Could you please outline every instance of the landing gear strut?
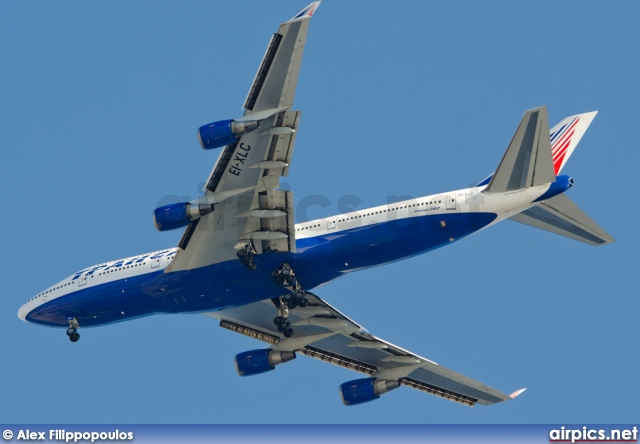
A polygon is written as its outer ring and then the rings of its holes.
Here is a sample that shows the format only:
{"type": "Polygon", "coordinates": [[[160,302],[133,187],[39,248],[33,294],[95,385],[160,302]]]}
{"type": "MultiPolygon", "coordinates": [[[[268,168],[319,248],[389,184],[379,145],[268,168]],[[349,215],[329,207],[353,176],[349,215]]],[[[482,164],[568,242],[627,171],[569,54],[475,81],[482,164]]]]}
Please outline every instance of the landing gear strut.
{"type": "Polygon", "coordinates": [[[253,259],[256,255],[256,251],[252,243],[253,242],[249,242],[241,249],[237,251],[237,256],[242,264],[246,266],[250,270],[256,270],[256,265],[253,259]]]}
{"type": "Polygon", "coordinates": [[[66,333],[69,338],[71,342],[76,342],[80,339],[80,335],[77,332],[77,328],[79,328],[79,324],[75,318],[69,320],[69,325],[70,325],[66,332],[66,333]]]}
{"type": "Polygon", "coordinates": [[[287,263],[282,263],[279,269],[273,271],[271,274],[276,284],[282,286],[290,292],[280,297],[278,303],[279,314],[274,320],[274,324],[278,326],[278,330],[284,333],[285,337],[289,338],[293,334],[288,317],[289,310],[298,307],[306,307],[310,301],[305,297],[306,293],[297,279],[291,266],[287,263]]]}
{"type": "Polygon", "coordinates": [[[288,319],[289,311],[288,307],[284,302],[282,297],[280,297],[279,300],[278,316],[275,317],[273,321],[277,327],[279,331],[283,333],[286,338],[290,338],[293,334],[293,330],[290,326],[290,320],[288,319]]]}

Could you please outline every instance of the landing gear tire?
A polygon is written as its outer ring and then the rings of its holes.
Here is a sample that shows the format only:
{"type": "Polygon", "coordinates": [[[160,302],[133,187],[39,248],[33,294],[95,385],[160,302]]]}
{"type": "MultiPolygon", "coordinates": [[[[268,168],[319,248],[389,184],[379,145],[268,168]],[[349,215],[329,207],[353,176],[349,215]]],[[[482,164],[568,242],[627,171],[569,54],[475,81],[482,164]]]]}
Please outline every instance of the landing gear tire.
{"type": "MultiPolygon", "coordinates": [[[[80,335],[76,332],[75,332],[69,335],[69,337],[70,341],[75,343],[76,342],[80,339],[80,335]]],[[[286,333],[285,331],[285,335],[286,337],[286,333]]]]}
{"type": "Polygon", "coordinates": [[[287,328],[283,333],[286,338],[290,338],[293,334],[294,333],[293,329],[289,328],[287,328]]]}
{"type": "Polygon", "coordinates": [[[303,298],[299,303],[299,306],[302,308],[307,307],[309,302],[307,298],[303,298]]]}
{"type": "Polygon", "coordinates": [[[66,332],[67,336],[71,337],[73,334],[77,334],[77,332],[76,328],[72,327],[69,327],[66,332]]]}
{"type": "Polygon", "coordinates": [[[276,316],[273,321],[275,325],[281,325],[285,320],[286,319],[282,316],[276,316]]]}

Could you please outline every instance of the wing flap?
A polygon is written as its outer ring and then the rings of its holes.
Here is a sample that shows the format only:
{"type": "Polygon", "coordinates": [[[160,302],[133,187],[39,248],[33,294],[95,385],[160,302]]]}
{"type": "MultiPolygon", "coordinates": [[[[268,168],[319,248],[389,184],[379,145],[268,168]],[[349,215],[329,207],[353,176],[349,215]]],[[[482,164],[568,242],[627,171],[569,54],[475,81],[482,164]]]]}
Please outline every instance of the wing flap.
{"type": "Polygon", "coordinates": [[[236,247],[255,239],[254,245],[258,254],[268,251],[295,251],[295,231],[293,193],[278,190],[280,175],[287,173],[295,142],[295,135],[300,115],[299,111],[281,111],[259,122],[260,128],[244,135],[234,144],[226,146],[210,176],[206,193],[198,202],[215,204],[214,211],[191,223],[180,241],[178,253],[166,272],[191,269],[235,259],[236,247]],[[282,215],[274,217],[270,210],[278,210],[282,215]],[[275,128],[289,130],[285,132],[271,131],[275,128]],[[264,233],[282,233],[282,236],[268,235],[264,233]]]}

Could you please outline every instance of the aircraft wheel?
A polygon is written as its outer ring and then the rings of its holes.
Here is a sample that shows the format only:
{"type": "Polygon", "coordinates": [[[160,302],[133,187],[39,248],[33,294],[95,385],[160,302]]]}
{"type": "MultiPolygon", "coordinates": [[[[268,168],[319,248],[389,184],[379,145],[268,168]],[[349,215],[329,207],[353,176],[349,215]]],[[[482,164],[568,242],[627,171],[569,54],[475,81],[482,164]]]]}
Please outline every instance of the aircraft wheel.
{"type": "Polygon", "coordinates": [[[303,298],[299,303],[299,306],[302,308],[307,307],[309,302],[307,298],[303,298]]]}
{"type": "Polygon", "coordinates": [[[273,321],[275,325],[280,325],[284,322],[285,318],[281,316],[276,316],[273,321]]]}
{"type": "Polygon", "coordinates": [[[238,250],[236,254],[237,254],[237,257],[241,259],[247,255],[247,252],[243,249],[239,250],[238,250]]]}
{"type": "Polygon", "coordinates": [[[293,334],[294,333],[293,329],[289,328],[283,332],[285,337],[288,338],[290,338],[293,334]]]}
{"type": "Polygon", "coordinates": [[[292,330],[290,327],[290,322],[287,320],[284,321],[284,322],[277,327],[278,331],[285,333],[288,331],[286,330],[292,330]]]}
{"type": "Polygon", "coordinates": [[[77,330],[73,327],[69,327],[66,332],[66,333],[68,336],[72,336],[73,334],[77,333],[77,330]]]}
{"type": "Polygon", "coordinates": [[[72,334],[69,337],[71,342],[77,342],[80,338],[80,336],[77,332],[72,334]]]}

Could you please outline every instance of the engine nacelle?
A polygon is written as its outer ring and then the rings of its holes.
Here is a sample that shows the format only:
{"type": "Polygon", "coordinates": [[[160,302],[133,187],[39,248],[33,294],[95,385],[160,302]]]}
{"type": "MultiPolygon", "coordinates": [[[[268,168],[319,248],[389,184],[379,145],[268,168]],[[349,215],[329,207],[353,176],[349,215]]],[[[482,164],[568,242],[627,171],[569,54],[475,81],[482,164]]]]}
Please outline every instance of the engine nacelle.
{"type": "Polygon", "coordinates": [[[246,121],[224,120],[204,125],[197,130],[199,142],[203,149],[207,150],[221,147],[233,143],[243,135],[259,127],[258,121],[246,121]]]}
{"type": "Polygon", "coordinates": [[[240,376],[248,376],[262,373],[273,370],[278,365],[296,358],[295,352],[291,351],[277,351],[269,349],[261,349],[244,352],[235,356],[235,363],[237,371],[240,376]]]}
{"type": "Polygon", "coordinates": [[[343,383],[340,387],[340,393],[343,404],[348,406],[360,404],[377,399],[383,394],[400,386],[399,380],[379,380],[375,378],[364,378],[343,383]]]}
{"type": "Polygon", "coordinates": [[[153,213],[154,222],[155,226],[158,231],[168,231],[187,226],[190,222],[199,218],[213,211],[213,205],[195,205],[185,202],[168,205],[155,209],[153,213]]]}

